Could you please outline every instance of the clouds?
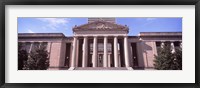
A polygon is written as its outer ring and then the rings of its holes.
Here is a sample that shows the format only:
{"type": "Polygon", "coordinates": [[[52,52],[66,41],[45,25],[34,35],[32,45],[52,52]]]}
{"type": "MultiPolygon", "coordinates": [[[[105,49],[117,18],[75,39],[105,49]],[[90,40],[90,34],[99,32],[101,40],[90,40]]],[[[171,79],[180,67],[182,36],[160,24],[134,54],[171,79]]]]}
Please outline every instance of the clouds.
{"type": "Polygon", "coordinates": [[[28,29],[28,33],[35,33],[30,29],[28,29]]]}
{"type": "Polygon", "coordinates": [[[147,20],[143,22],[146,22],[142,25],[145,26],[149,25],[153,23],[158,19],[156,18],[148,18],[144,19],[147,20]]]}
{"type": "Polygon", "coordinates": [[[62,26],[66,26],[67,24],[68,22],[69,24],[70,19],[68,18],[37,18],[37,20],[39,20],[45,23],[45,25],[41,28],[47,29],[51,29],[56,30],[60,27],[62,26]]]}
{"type": "Polygon", "coordinates": [[[146,18],[147,21],[151,21],[156,20],[156,18],[146,18]]]}

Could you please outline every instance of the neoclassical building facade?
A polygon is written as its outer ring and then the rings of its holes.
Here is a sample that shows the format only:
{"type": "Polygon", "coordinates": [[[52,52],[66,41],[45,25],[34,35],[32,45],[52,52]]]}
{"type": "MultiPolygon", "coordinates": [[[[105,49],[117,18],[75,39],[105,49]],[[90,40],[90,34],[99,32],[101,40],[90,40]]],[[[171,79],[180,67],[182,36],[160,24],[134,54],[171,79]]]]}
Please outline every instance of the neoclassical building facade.
{"type": "Polygon", "coordinates": [[[125,70],[148,69],[154,69],[154,63],[155,55],[157,55],[157,49],[161,47],[166,42],[170,42],[171,46],[173,50],[171,51],[175,52],[175,47],[182,47],[182,32],[140,32],[138,36],[128,36],[129,30],[128,25],[121,25],[115,23],[115,18],[88,18],[88,23],[81,25],[77,26],[75,25],[73,29],[73,36],[66,36],[61,33],[18,33],[18,42],[24,45],[24,47],[29,54],[36,46],[45,46],[48,52],[49,56],[50,63],[49,70],[125,70]]]}

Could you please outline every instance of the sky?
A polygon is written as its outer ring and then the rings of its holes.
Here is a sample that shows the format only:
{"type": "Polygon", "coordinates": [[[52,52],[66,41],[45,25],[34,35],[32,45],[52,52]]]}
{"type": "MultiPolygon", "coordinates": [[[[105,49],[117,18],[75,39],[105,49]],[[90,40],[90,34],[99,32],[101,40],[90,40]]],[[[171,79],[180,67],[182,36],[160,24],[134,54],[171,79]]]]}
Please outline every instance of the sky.
{"type": "MultiPolygon", "coordinates": [[[[18,33],[62,33],[66,36],[72,36],[73,34],[72,28],[76,25],[79,26],[87,23],[88,18],[33,18],[19,17],[18,20],[18,33]]],[[[131,36],[136,36],[141,32],[182,32],[182,18],[116,18],[116,23],[122,25],[126,25],[129,27],[129,31],[128,35],[131,36]]]]}

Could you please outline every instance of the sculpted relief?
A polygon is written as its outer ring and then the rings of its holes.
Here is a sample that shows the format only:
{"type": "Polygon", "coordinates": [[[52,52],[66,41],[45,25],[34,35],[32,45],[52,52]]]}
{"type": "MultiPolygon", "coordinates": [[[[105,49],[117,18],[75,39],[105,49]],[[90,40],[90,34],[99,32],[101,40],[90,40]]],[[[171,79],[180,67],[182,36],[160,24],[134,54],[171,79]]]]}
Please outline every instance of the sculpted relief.
{"type": "Polygon", "coordinates": [[[129,29],[125,26],[116,24],[103,21],[96,21],[98,22],[94,22],[87,24],[79,26],[77,26],[73,29],[76,30],[123,30],[127,31],[129,29]]]}
{"type": "Polygon", "coordinates": [[[100,23],[99,24],[98,23],[96,27],[93,28],[100,29],[111,29],[111,27],[104,25],[106,24],[100,23]]]}

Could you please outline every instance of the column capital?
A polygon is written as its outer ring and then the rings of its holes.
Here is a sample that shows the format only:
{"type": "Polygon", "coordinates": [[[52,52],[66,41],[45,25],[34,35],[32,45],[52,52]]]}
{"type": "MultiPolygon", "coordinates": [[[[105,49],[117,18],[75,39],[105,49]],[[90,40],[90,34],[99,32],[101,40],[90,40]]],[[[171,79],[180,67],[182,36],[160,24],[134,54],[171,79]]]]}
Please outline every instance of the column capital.
{"type": "Polygon", "coordinates": [[[82,37],[87,38],[88,38],[88,35],[85,35],[82,37]]]}
{"type": "Polygon", "coordinates": [[[122,37],[128,37],[128,35],[122,35],[122,37]]]}
{"type": "Polygon", "coordinates": [[[44,43],[41,41],[39,41],[39,43],[44,43]]]}
{"type": "Polygon", "coordinates": [[[171,40],[173,41],[169,41],[172,43],[177,42],[175,40],[171,40]]]}
{"type": "Polygon", "coordinates": [[[117,35],[112,36],[115,38],[120,37],[117,35]]]}
{"type": "Polygon", "coordinates": [[[161,41],[161,43],[167,42],[165,41],[161,41]]]}
{"type": "Polygon", "coordinates": [[[129,37],[126,35],[122,36],[125,37],[129,37]]]}
{"type": "Polygon", "coordinates": [[[73,36],[73,38],[78,38],[80,36],[73,36]]]}
{"type": "Polygon", "coordinates": [[[102,36],[105,38],[106,38],[109,36],[107,35],[102,36]]]}
{"type": "MultiPolygon", "coordinates": [[[[21,41],[23,42],[19,42],[22,43],[27,43],[25,41],[21,41]]],[[[31,42],[30,41],[30,43],[31,43],[31,42]]]]}
{"type": "Polygon", "coordinates": [[[99,36],[96,35],[92,37],[96,38],[99,36]]]}

